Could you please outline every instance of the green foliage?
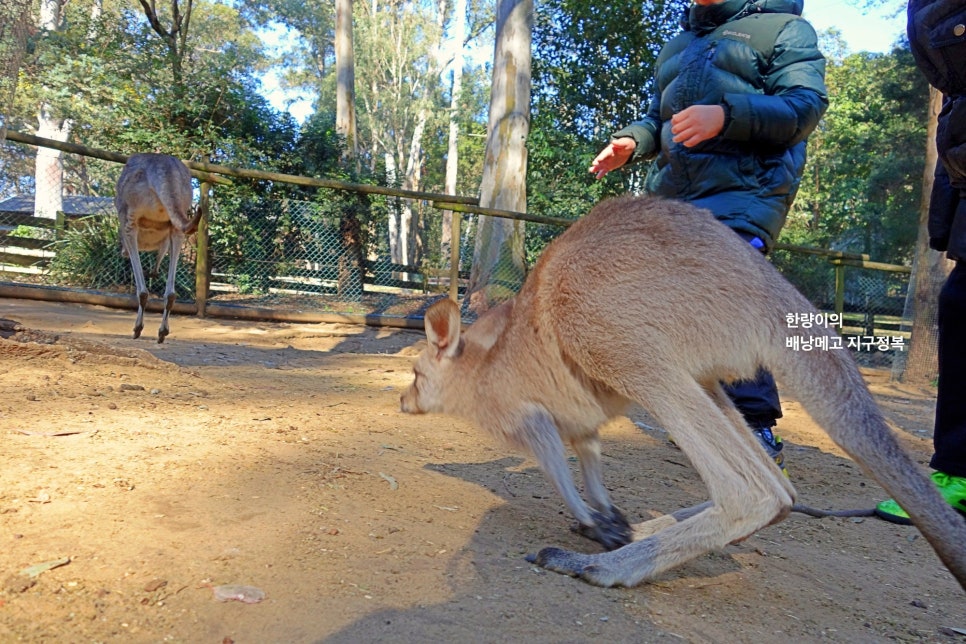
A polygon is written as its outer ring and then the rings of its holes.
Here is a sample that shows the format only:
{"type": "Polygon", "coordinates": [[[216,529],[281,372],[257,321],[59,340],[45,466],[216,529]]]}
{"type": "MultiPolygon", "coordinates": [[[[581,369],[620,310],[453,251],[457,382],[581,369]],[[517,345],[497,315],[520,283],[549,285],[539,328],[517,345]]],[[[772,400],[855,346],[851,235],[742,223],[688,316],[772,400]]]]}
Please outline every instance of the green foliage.
{"type": "Polygon", "coordinates": [[[684,0],[659,0],[644,3],[632,0],[616,0],[606,3],[589,3],[577,0],[546,0],[537,3],[533,37],[534,61],[533,67],[535,109],[550,111],[547,123],[552,123],[559,129],[599,143],[612,131],[644,115],[648,107],[653,78],[653,66],[662,45],[680,30],[683,13],[689,3],[684,0]]]}
{"type": "MultiPolygon", "coordinates": [[[[129,259],[122,256],[117,217],[94,215],[79,220],[68,227],[62,236],[50,245],[56,253],[48,268],[48,277],[51,283],[91,289],[126,290],[133,288],[134,280],[129,259]]],[[[166,285],[167,269],[169,258],[164,259],[157,275],[150,273],[156,261],[156,253],[141,253],[141,260],[149,293],[163,293],[166,285]]],[[[194,273],[187,268],[183,252],[182,261],[176,274],[175,289],[180,298],[193,298],[195,291],[194,273]]]]}
{"type": "Polygon", "coordinates": [[[830,62],[827,73],[830,106],[821,124],[809,139],[809,161],[800,191],[780,241],[869,254],[873,259],[894,263],[910,263],[916,239],[926,139],[925,131],[928,87],[916,68],[909,49],[897,48],[889,54],[852,54],[841,60],[830,62]]]}
{"type": "MultiPolygon", "coordinates": [[[[158,151],[184,158],[210,156],[212,160],[274,168],[288,162],[297,130],[293,119],[272,109],[261,94],[255,74],[263,64],[260,42],[229,5],[213,2],[195,2],[182,67],[174,74],[167,44],[152,30],[141,13],[126,6],[106,6],[102,19],[94,21],[70,3],[65,28],[38,36],[31,55],[25,62],[16,107],[20,120],[30,122],[38,104],[46,104],[53,115],[72,120],[75,139],[87,145],[126,152],[158,151]]],[[[109,188],[101,185],[97,193],[108,194],[109,188]]]]}
{"type": "MultiPolygon", "coordinates": [[[[596,152],[575,135],[564,132],[556,132],[545,124],[543,114],[538,114],[534,120],[535,125],[528,140],[528,150],[527,203],[528,211],[542,215],[575,220],[586,214],[595,203],[615,192],[616,183],[598,181],[587,171],[591,161],[596,152]]],[[[549,242],[565,229],[558,226],[528,224],[526,231],[525,250],[528,265],[532,265],[549,242]]]]}
{"type": "MultiPolygon", "coordinates": [[[[274,281],[278,276],[288,279],[317,278],[332,280],[339,278],[340,267],[355,271],[358,284],[352,295],[361,295],[361,276],[370,242],[370,231],[384,229],[385,210],[379,206],[384,200],[349,191],[299,188],[260,180],[246,185],[240,182],[231,190],[218,190],[209,225],[212,253],[219,263],[212,268],[242,293],[264,294],[285,284],[274,281]]],[[[343,166],[344,142],[335,131],[333,115],[317,113],[307,120],[298,139],[294,144],[289,172],[355,183],[379,183],[378,177],[346,171],[343,166]]]]}
{"type": "Polygon", "coordinates": [[[91,216],[80,220],[66,230],[62,238],[52,244],[57,253],[48,267],[49,275],[53,283],[97,289],[115,287],[122,283],[126,285],[133,284],[133,276],[127,259],[121,256],[117,218],[98,216],[91,216]]]}
{"type": "Polygon", "coordinates": [[[266,198],[236,194],[222,194],[217,201],[217,206],[212,208],[209,225],[211,255],[218,258],[218,265],[212,267],[215,271],[226,274],[224,278],[242,293],[268,293],[271,283],[271,277],[280,274],[279,266],[286,261],[286,252],[298,244],[297,231],[293,230],[291,212],[286,206],[287,201],[274,197],[266,198]]]}

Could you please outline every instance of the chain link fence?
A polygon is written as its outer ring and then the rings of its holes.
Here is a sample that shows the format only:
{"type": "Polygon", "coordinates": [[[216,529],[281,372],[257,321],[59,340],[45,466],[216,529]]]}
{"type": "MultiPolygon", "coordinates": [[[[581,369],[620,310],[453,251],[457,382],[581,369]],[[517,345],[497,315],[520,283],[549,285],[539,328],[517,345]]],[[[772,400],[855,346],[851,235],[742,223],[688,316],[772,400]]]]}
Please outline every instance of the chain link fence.
{"type": "MultiPolygon", "coordinates": [[[[257,195],[246,182],[233,179],[235,185],[213,187],[207,221],[208,249],[206,302],[239,308],[257,308],[284,320],[287,312],[364,316],[371,321],[401,318],[419,326],[424,309],[450,291],[449,259],[442,243],[443,212],[430,202],[325,189],[306,191],[297,197],[257,195]],[[393,225],[405,217],[422,234],[405,237],[414,260],[394,262],[393,225]]],[[[132,295],[134,282],[128,260],[121,255],[112,195],[121,164],[64,153],[62,162],[66,190],[58,218],[36,218],[30,176],[0,187],[0,281],[132,295]]],[[[888,367],[903,354],[909,341],[911,324],[904,307],[908,295],[909,269],[846,256],[828,256],[814,250],[780,246],[770,255],[774,265],[822,311],[840,316],[842,337],[859,339],[850,345],[862,366],[888,367]]],[[[196,301],[197,239],[189,237],[178,267],[176,289],[180,301],[196,301]]],[[[458,291],[462,298],[470,274],[478,217],[464,214],[461,220],[458,291]]],[[[527,223],[526,259],[531,266],[544,246],[563,229],[557,226],[527,223]]],[[[23,157],[25,145],[0,142],[0,164],[23,157]]],[[[154,295],[163,292],[168,258],[164,259],[156,276],[148,276],[148,288],[154,295]]],[[[145,268],[155,265],[154,253],[141,257],[145,268]]]]}
{"type": "Polygon", "coordinates": [[[872,367],[887,367],[909,347],[911,321],[906,315],[904,309],[911,271],[908,267],[872,262],[860,256],[845,256],[841,253],[827,252],[779,245],[770,256],[772,262],[786,278],[821,311],[832,317],[840,333],[850,344],[860,365],[872,367]]]}
{"type": "Polygon", "coordinates": [[[240,305],[303,310],[308,308],[335,313],[406,317],[420,316],[427,306],[447,292],[449,284],[439,252],[422,252],[423,259],[407,263],[392,260],[389,239],[389,212],[404,205],[417,221],[424,221],[424,230],[438,231],[441,212],[424,203],[399,204],[396,199],[347,197],[332,190],[319,190],[314,200],[256,197],[237,199],[227,190],[218,188],[213,196],[209,222],[211,279],[210,301],[240,305]]]}

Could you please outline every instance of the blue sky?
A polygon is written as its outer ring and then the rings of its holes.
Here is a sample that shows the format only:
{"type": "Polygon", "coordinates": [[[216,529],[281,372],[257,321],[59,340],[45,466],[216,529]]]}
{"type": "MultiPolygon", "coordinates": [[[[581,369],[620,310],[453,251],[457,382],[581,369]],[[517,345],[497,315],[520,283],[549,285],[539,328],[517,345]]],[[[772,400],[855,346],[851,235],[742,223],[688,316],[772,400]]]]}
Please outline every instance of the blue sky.
{"type": "Polygon", "coordinates": [[[840,30],[852,51],[888,52],[893,43],[905,32],[905,3],[889,2],[890,8],[886,9],[871,10],[864,13],[855,6],[855,0],[805,0],[803,14],[819,32],[835,26],[840,30]],[[898,7],[903,10],[898,15],[894,15],[898,7]]]}
{"type": "MultiPolygon", "coordinates": [[[[805,0],[804,15],[819,32],[834,27],[840,30],[851,51],[887,52],[904,31],[905,26],[904,2],[892,1],[888,9],[869,10],[864,12],[855,6],[856,0],[805,0]],[[903,9],[899,14],[895,15],[897,8],[903,9]]],[[[284,94],[278,90],[271,77],[264,77],[263,82],[264,91],[274,106],[278,109],[285,110],[284,94]]],[[[294,102],[289,109],[300,123],[309,114],[310,102],[306,100],[294,102]]],[[[273,44],[283,40],[277,31],[267,39],[273,44]]]]}

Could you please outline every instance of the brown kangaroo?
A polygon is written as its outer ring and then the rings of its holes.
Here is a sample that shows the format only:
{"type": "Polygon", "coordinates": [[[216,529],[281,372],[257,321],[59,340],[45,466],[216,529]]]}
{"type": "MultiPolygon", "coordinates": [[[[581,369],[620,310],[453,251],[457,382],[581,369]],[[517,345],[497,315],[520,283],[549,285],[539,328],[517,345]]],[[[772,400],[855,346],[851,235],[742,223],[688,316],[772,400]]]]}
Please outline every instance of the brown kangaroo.
{"type": "Polygon", "coordinates": [[[196,230],[201,213],[199,209],[192,214],[192,197],[191,176],[186,166],[175,157],[161,154],[135,154],[129,158],[121,173],[116,188],[115,205],[119,219],[122,254],[130,257],[138,298],[138,311],[133,333],[135,339],[139,337],[143,328],[143,314],[149,296],[138,251],[158,251],[152,274],[156,274],[166,253],[170,256],[165,292],[165,302],[162,320],[158,334],[158,343],[162,343],[169,332],[168,318],[175,301],[175,277],[182,246],[186,236],[196,230]]]}
{"type": "MultiPolygon", "coordinates": [[[[847,349],[799,351],[788,347],[786,314],[817,312],[765,258],[707,212],[682,202],[643,197],[622,197],[601,203],[547,248],[516,298],[488,311],[462,334],[458,306],[448,299],[426,311],[427,348],[414,364],[414,381],[401,396],[401,408],[408,413],[445,412],[469,419],[498,437],[532,454],[578,521],[582,532],[612,551],[588,555],[549,547],[528,558],[539,565],[602,586],[634,586],[682,563],[747,536],[786,517],[793,507],[795,490],[753,436],[743,418],[723,391],[720,382],[753,376],[759,366],[766,366],[821,427],[904,507],[949,570],[966,590],[966,521],[947,504],[888,428],[847,349]],[[674,438],[703,479],[711,496],[708,502],[632,526],[609,499],[602,477],[598,427],[624,411],[631,401],[641,404],[674,438]],[[566,465],[565,444],[578,455],[589,505],[581,497],[566,465]]],[[[794,330],[795,335],[834,336],[836,331],[817,326],[794,330]]]]}

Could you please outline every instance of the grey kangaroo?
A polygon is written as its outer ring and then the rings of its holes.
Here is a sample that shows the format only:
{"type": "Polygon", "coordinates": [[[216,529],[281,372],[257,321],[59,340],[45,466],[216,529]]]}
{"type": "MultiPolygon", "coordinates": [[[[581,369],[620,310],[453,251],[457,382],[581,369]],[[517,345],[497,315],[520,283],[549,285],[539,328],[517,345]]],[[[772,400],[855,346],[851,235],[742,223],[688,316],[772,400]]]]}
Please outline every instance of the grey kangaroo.
{"type": "Polygon", "coordinates": [[[143,328],[143,314],[149,296],[138,251],[157,251],[157,258],[152,274],[156,274],[165,255],[170,256],[164,297],[165,301],[162,320],[158,334],[158,343],[162,343],[169,332],[168,318],[175,301],[175,277],[182,246],[186,236],[196,230],[200,216],[200,209],[192,213],[192,197],[191,176],[186,166],[175,157],[158,154],[135,154],[129,158],[121,173],[116,188],[115,205],[119,219],[122,254],[130,257],[138,298],[138,311],[133,333],[135,339],[139,337],[143,328]]]}
{"type": "MultiPolygon", "coordinates": [[[[966,588],[966,521],[947,504],[889,429],[847,350],[795,350],[787,346],[786,314],[816,312],[813,306],[785,280],[769,262],[707,212],[682,202],[643,197],[625,197],[604,201],[547,247],[517,297],[487,312],[462,334],[458,306],[448,299],[426,311],[427,347],[414,364],[414,381],[401,396],[401,409],[407,413],[444,412],[467,418],[512,445],[532,454],[578,521],[582,533],[602,543],[610,551],[591,555],[547,547],[529,559],[540,566],[604,586],[632,586],[786,518],[793,506],[796,491],[759,444],[719,383],[753,375],[759,366],[766,366],[836,443],[902,505],[956,579],[966,588]],[[626,410],[631,401],[641,404],[673,437],[705,482],[711,500],[631,527],[610,500],[603,482],[598,427],[626,410]],[[588,505],[569,474],[564,452],[568,444],[579,458],[588,505]]],[[[818,326],[794,331],[814,337],[834,335],[836,331],[818,326]]]]}

